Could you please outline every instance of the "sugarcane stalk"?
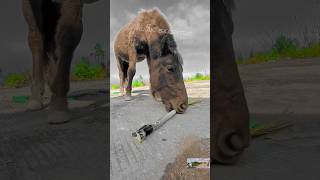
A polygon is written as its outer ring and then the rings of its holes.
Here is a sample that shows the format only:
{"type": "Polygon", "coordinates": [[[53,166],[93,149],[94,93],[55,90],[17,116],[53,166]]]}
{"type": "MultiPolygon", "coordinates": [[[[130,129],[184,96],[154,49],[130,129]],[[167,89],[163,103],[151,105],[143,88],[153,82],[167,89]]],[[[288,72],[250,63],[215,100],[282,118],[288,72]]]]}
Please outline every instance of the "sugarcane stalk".
{"type": "Polygon", "coordinates": [[[142,127],[135,132],[132,133],[132,137],[135,137],[138,142],[142,143],[145,139],[148,136],[153,132],[159,128],[164,124],[176,114],[176,111],[174,110],[172,110],[158,120],[153,124],[150,124],[142,126],[142,127]]]}
{"type": "MultiPolygon", "coordinates": [[[[169,120],[176,114],[176,111],[174,110],[172,110],[158,120],[153,124],[150,124],[144,125],[136,131],[132,133],[132,137],[134,137],[138,142],[142,143],[145,139],[148,136],[153,132],[158,129],[169,120]]],[[[188,103],[190,107],[191,106],[201,102],[201,99],[197,98],[189,98],[189,99],[188,103]]]]}
{"type": "Polygon", "coordinates": [[[250,129],[250,134],[252,138],[258,137],[264,135],[269,134],[282,129],[293,125],[293,123],[288,121],[274,121],[270,122],[259,125],[256,127],[250,129]]]}

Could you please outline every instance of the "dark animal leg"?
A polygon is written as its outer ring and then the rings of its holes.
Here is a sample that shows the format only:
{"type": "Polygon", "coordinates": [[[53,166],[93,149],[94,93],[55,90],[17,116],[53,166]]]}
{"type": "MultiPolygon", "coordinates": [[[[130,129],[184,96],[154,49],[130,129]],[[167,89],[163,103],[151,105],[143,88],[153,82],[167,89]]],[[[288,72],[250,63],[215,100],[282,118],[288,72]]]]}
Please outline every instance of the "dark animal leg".
{"type": "Polygon", "coordinates": [[[30,110],[40,110],[43,106],[42,101],[42,97],[44,93],[44,72],[46,64],[46,60],[44,50],[44,35],[41,31],[41,19],[44,17],[40,10],[40,12],[36,13],[33,11],[41,9],[41,2],[39,6],[32,5],[30,1],[23,0],[22,5],[23,13],[29,27],[28,37],[28,41],[32,54],[33,59],[33,63],[31,87],[31,96],[27,108],[30,110]]]}
{"type": "Polygon", "coordinates": [[[249,144],[250,135],[249,134],[249,114],[247,105],[237,67],[235,60],[232,39],[233,25],[230,13],[226,6],[224,4],[222,0],[214,0],[213,5],[213,29],[213,79],[211,83],[213,84],[213,106],[211,106],[213,118],[213,128],[211,131],[213,134],[213,159],[221,163],[234,163],[237,161],[244,150],[249,144]]]}
{"type": "Polygon", "coordinates": [[[51,60],[56,62],[50,64],[50,66],[56,66],[49,69],[54,69],[53,78],[50,85],[50,89],[52,93],[51,101],[49,107],[50,111],[48,119],[49,123],[63,123],[69,120],[69,117],[67,113],[68,107],[67,100],[66,96],[69,89],[69,83],[70,67],[74,51],[80,41],[82,33],[82,25],[81,16],[82,6],[80,1],[71,1],[65,0],[61,6],[61,15],[58,21],[55,37],[55,46],[56,48],[54,52],[56,59],[51,60]]]}
{"type": "Polygon", "coordinates": [[[121,60],[120,57],[116,57],[117,61],[117,65],[119,73],[120,85],[120,91],[121,95],[124,95],[124,90],[127,78],[128,64],[128,63],[121,60]]]}
{"type": "Polygon", "coordinates": [[[132,100],[131,94],[132,88],[132,84],[133,78],[136,72],[136,66],[137,58],[136,53],[129,53],[129,66],[127,72],[127,80],[126,95],[126,99],[124,99],[128,101],[132,100]]]}
{"type": "Polygon", "coordinates": [[[43,106],[42,101],[42,97],[44,93],[44,75],[45,67],[47,63],[46,60],[43,47],[43,38],[42,33],[37,30],[38,29],[29,28],[29,33],[28,37],[29,41],[29,45],[32,53],[33,59],[32,81],[31,88],[31,95],[30,99],[28,103],[28,109],[31,110],[37,110],[42,108],[43,106]]]}

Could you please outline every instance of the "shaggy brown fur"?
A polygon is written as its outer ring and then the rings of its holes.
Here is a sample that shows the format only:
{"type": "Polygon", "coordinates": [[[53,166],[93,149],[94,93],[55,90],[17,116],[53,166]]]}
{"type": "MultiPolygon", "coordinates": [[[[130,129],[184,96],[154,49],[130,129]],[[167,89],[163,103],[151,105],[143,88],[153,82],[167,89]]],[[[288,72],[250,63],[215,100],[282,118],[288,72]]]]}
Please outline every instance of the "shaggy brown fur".
{"type": "MultiPolygon", "coordinates": [[[[66,95],[69,89],[69,80],[70,66],[74,51],[80,41],[82,33],[82,9],[83,5],[81,0],[61,0],[57,1],[45,0],[22,0],[22,11],[28,25],[29,30],[28,39],[33,58],[33,65],[31,91],[31,97],[28,106],[29,110],[37,110],[43,108],[42,97],[44,93],[44,89],[45,82],[47,82],[52,93],[51,100],[49,107],[50,111],[48,118],[50,123],[62,123],[68,121],[69,119],[67,112],[68,107],[67,102],[66,95]]],[[[97,0],[89,0],[90,3],[97,0]]]]}
{"type": "Polygon", "coordinates": [[[213,117],[213,120],[211,132],[213,133],[213,158],[217,161],[223,163],[235,163],[237,161],[244,150],[249,144],[250,135],[249,134],[249,113],[242,85],[235,60],[233,46],[232,42],[233,24],[231,16],[231,8],[233,5],[233,0],[213,0],[213,9],[211,17],[213,18],[213,28],[212,26],[213,40],[212,44],[213,52],[212,56],[213,60],[213,71],[214,77],[211,83],[213,84],[213,96],[212,100],[211,113],[213,117]]]}
{"type": "Polygon", "coordinates": [[[119,72],[120,84],[120,89],[123,94],[124,92],[124,88],[127,83],[126,92],[126,96],[130,98],[132,89],[132,81],[136,71],[136,63],[145,59],[146,58],[148,63],[150,75],[150,81],[152,94],[156,97],[160,97],[166,106],[167,110],[175,109],[179,112],[183,112],[187,107],[187,96],[182,75],[182,59],[177,49],[177,46],[170,30],[170,27],[166,19],[158,9],[154,9],[150,10],[143,10],[129,23],[120,30],[116,37],[114,47],[115,55],[119,72]]]}

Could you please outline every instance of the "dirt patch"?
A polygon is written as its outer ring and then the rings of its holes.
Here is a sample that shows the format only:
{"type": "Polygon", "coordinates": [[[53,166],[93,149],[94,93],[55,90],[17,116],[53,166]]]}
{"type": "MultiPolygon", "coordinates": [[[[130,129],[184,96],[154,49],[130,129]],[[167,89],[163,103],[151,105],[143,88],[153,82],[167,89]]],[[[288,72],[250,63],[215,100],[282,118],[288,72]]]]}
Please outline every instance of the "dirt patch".
{"type": "Polygon", "coordinates": [[[210,169],[203,169],[187,168],[187,158],[208,158],[210,154],[210,140],[209,138],[205,138],[199,139],[193,137],[191,138],[187,138],[182,144],[180,149],[182,150],[180,154],[178,155],[173,163],[170,163],[166,166],[165,173],[162,177],[161,180],[208,180],[210,179],[210,169]]]}

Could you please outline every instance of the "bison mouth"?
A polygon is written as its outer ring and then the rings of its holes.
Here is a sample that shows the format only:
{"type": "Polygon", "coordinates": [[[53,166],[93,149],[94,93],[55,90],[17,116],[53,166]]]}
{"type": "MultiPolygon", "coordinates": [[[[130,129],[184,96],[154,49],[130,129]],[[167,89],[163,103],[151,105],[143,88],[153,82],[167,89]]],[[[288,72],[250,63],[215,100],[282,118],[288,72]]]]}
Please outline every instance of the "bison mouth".
{"type": "Polygon", "coordinates": [[[177,113],[182,114],[185,112],[188,106],[187,103],[177,103],[173,104],[172,102],[168,101],[164,101],[165,107],[168,112],[169,112],[173,110],[175,110],[177,113]]]}

